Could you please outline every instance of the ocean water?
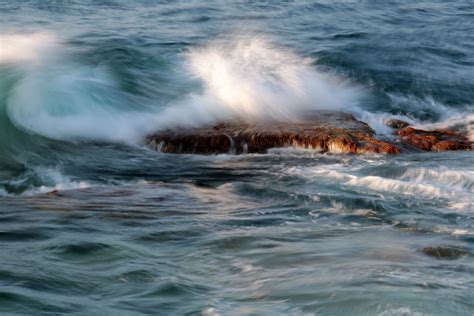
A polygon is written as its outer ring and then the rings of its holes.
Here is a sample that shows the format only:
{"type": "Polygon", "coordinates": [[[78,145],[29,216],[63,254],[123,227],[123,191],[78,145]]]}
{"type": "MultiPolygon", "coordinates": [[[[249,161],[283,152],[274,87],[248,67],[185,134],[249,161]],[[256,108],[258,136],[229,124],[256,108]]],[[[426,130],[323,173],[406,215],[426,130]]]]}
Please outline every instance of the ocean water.
{"type": "Polygon", "coordinates": [[[10,1],[0,1],[0,314],[46,315],[474,315],[474,156],[473,152],[409,153],[396,156],[323,154],[302,150],[276,149],[262,155],[169,155],[147,149],[143,140],[148,133],[175,126],[192,126],[237,117],[248,120],[270,118],[289,119],[310,109],[334,109],[350,112],[369,123],[383,137],[391,138],[391,130],[382,124],[383,119],[397,116],[419,126],[461,126],[474,136],[474,5],[472,0],[376,1],[10,1]],[[449,249],[449,256],[432,256],[435,248],[449,249]]]}

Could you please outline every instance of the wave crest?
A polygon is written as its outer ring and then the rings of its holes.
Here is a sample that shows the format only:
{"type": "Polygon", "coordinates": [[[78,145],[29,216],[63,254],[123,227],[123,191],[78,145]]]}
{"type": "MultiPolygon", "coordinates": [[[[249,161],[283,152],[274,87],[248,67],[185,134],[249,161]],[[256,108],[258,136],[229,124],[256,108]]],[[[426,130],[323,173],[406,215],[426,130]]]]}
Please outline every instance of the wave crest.
{"type": "Polygon", "coordinates": [[[236,117],[248,121],[270,118],[284,120],[294,120],[311,110],[324,109],[336,109],[352,110],[357,104],[362,90],[348,82],[334,76],[317,70],[312,59],[299,56],[288,48],[277,46],[267,39],[260,37],[250,37],[232,41],[216,41],[202,47],[192,49],[185,54],[188,69],[193,76],[203,84],[203,92],[192,95],[163,111],[160,127],[175,123],[182,125],[197,125],[204,122],[229,119],[236,117]]]}

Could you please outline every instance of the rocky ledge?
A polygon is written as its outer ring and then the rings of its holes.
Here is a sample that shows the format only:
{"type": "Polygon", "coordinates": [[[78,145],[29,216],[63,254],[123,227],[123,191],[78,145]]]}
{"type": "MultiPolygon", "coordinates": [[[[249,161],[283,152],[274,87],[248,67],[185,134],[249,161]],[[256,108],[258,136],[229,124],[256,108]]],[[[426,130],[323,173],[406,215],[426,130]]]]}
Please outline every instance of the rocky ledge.
{"type": "Polygon", "coordinates": [[[147,142],[150,147],[156,150],[167,153],[212,154],[227,153],[237,154],[244,153],[265,153],[268,149],[290,147],[295,148],[310,149],[321,152],[366,154],[364,153],[397,154],[402,151],[425,150],[445,150],[472,149],[472,143],[464,136],[451,131],[428,131],[418,130],[410,127],[402,121],[397,121],[393,128],[402,128],[395,131],[396,138],[391,142],[376,138],[376,133],[365,123],[358,120],[352,115],[347,113],[331,111],[319,111],[311,113],[304,118],[297,121],[287,121],[269,120],[250,123],[236,120],[197,128],[178,128],[160,131],[147,137],[147,142]]]}
{"type": "Polygon", "coordinates": [[[155,134],[148,137],[148,144],[153,148],[168,153],[186,153],[205,154],[228,153],[263,153],[272,148],[290,147],[311,149],[323,152],[354,153],[399,153],[400,149],[395,145],[380,140],[375,138],[375,132],[365,123],[357,120],[350,114],[339,112],[321,111],[312,113],[301,120],[289,122],[273,120],[251,123],[236,121],[223,123],[199,128],[167,130],[155,134]]]}
{"type": "Polygon", "coordinates": [[[467,136],[459,132],[448,130],[431,130],[429,131],[418,129],[412,127],[408,127],[396,131],[395,134],[401,137],[401,141],[404,145],[426,151],[439,151],[462,150],[468,150],[472,149],[472,143],[467,136]]]}

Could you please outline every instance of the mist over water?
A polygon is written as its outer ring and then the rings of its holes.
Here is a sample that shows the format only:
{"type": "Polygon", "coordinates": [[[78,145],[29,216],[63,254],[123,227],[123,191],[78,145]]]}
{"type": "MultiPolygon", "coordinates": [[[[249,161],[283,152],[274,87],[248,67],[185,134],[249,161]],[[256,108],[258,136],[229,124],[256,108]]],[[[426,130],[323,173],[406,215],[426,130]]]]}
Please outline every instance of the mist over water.
{"type": "Polygon", "coordinates": [[[167,155],[147,149],[143,141],[147,134],[163,129],[193,127],[225,120],[297,120],[311,110],[329,109],[349,112],[371,125],[382,137],[391,137],[392,130],[383,124],[385,118],[396,117],[423,128],[452,128],[465,130],[474,138],[474,61],[473,4],[469,1],[428,1],[413,3],[390,2],[374,3],[348,1],[276,2],[209,1],[135,2],[129,1],[79,2],[0,1],[0,250],[0,314],[225,315],[469,315],[473,314],[474,194],[474,155],[470,152],[406,154],[395,156],[365,156],[335,155],[276,148],[263,155],[167,155]],[[435,257],[429,249],[450,249],[446,257],[435,257]]]}

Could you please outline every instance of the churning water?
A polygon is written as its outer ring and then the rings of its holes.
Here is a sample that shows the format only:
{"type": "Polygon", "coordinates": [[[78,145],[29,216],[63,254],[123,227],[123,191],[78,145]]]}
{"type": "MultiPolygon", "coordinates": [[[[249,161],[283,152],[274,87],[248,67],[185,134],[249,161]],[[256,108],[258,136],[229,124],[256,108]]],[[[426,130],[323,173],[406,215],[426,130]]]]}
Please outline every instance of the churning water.
{"type": "Polygon", "coordinates": [[[144,135],[176,124],[194,126],[233,117],[251,121],[267,117],[291,120],[311,109],[335,109],[353,113],[389,138],[392,131],[381,123],[386,117],[399,117],[421,126],[465,126],[474,138],[474,5],[471,0],[406,2],[400,1],[122,1],[0,1],[0,314],[175,315],[473,315],[474,309],[474,155],[470,152],[407,154],[396,156],[358,156],[319,154],[310,151],[274,150],[265,155],[219,156],[169,155],[148,150],[143,144],[144,135]],[[428,255],[427,247],[448,247],[453,255],[442,258],[428,255]]]}

